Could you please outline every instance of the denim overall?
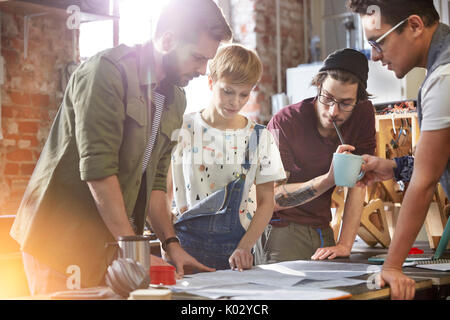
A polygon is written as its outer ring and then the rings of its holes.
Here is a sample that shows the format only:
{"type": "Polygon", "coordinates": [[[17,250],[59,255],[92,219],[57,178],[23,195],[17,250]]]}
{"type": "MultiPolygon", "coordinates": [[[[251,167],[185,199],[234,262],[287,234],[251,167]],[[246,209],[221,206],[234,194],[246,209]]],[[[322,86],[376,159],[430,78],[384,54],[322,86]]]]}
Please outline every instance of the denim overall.
{"type": "MultiPolygon", "coordinates": [[[[243,194],[245,182],[245,174],[242,174],[236,179],[199,202],[194,206],[185,212],[174,225],[175,231],[181,245],[184,250],[204,265],[220,270],[230,268],[228,259],[236,248],[246,231],[241,224],[239,216],[239,210],[243,194]]],[[[260,131],[264,126],[256,124],[250,140],[246,148],[245,162],[242,164],[243,172],[247,173],[250,168],[250,152],[254,152],[259,142],[260,131]],[[254,142],[255,134],[256,133],[256,143],[254,142]]]]}

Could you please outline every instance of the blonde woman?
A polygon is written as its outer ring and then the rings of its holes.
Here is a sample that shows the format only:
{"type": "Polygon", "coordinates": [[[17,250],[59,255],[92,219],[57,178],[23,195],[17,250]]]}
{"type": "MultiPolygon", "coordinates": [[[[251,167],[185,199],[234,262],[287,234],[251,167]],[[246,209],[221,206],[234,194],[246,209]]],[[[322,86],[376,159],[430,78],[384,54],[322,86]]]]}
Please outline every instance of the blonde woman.
{"type": "Polygon", "coordinates": [[[208,106],[201,111],[185,115],[177,146],[172,158],[173,192],[176,205],[176,213],[174,226],[182,247],[200,262],[215,269],[237,269],[241,271],[252,267],[253,262],[252,248],[268,223],[272,215],[274,204],[274,181],[284,179],[285,175],[278,149],[270,132],[239,112],[249,100],[251,92],[260,79],[262,68],[261,61],[255,52],[237,44],[222,47],[210,64],[209,88],[212,92],[212,97],[208,106]]]}

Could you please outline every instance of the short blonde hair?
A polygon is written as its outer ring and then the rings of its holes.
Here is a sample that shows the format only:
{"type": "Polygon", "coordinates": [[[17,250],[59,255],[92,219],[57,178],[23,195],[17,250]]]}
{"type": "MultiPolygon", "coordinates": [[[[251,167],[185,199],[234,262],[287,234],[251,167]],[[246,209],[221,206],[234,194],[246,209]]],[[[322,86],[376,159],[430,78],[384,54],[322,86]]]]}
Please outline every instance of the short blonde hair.
{"type": "Polygon", "coordinates": [[[213,81],[215,81],[224,78],[234,84],[247,84],[256,85],[259,80],[260,80],[262,72],[262,64],[258,55],[255,51],[238,44],[232,44],[223,46],[219,49],[216,55],[209,65],[210,75],[213,81]]]}

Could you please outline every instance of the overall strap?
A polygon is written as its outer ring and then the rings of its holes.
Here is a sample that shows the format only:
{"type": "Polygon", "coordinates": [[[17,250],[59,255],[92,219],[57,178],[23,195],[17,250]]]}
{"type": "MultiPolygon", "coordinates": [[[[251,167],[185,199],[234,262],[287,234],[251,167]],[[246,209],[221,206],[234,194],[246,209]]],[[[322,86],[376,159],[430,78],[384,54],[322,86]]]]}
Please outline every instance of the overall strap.
{"type": "Polygon", "coordinates": [[[245,174],[247,173],[251,166],[251,161],[250,157],[251,153],[253,155],[252,160],[256,159],[258,145],[259,145],[261,131],[265,128],[265,126],[258,124],[256,124],[253,131],[251,135],[248,143],[246,147],[244,164],[243,162],[242,166],[245,174]]]}

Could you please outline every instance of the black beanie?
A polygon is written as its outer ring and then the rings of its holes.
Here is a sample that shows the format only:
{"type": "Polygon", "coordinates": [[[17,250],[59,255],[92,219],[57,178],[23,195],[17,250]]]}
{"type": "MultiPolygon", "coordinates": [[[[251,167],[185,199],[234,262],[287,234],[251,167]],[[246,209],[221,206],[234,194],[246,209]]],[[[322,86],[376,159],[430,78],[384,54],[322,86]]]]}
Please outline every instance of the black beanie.
{"type": "Polygon", "coordinates": [[[359,78],[363,84],[365,88],[367,88],[368,72],[369,70],[368,65],[368,61],[365,55],[358,51],[352,49],[346,48],[334,52],[329,55],[324,62],[323,67],[318,71],[320,72],[328,70],[339,69],[347,71],[353,74],[359,78]]]}

